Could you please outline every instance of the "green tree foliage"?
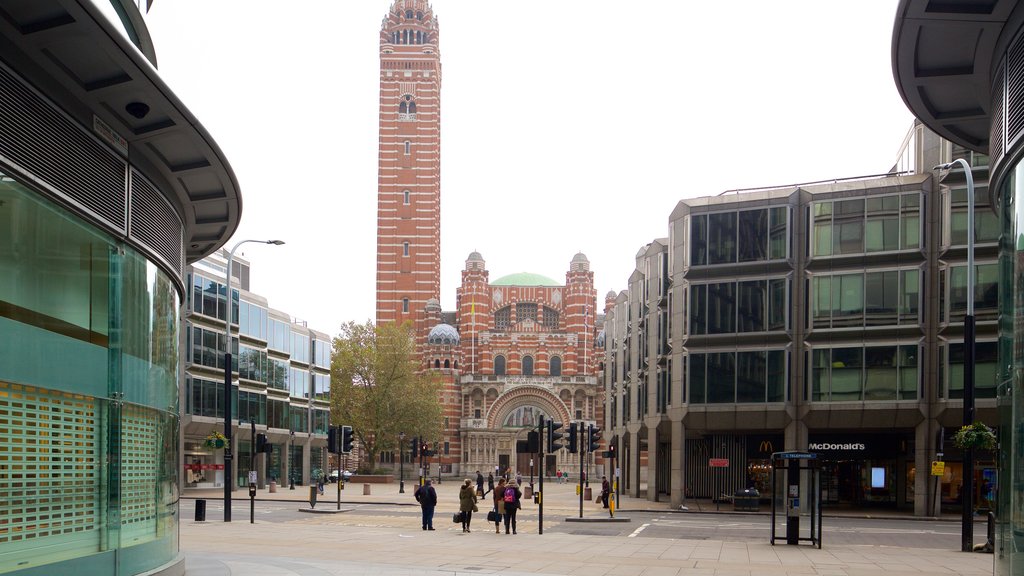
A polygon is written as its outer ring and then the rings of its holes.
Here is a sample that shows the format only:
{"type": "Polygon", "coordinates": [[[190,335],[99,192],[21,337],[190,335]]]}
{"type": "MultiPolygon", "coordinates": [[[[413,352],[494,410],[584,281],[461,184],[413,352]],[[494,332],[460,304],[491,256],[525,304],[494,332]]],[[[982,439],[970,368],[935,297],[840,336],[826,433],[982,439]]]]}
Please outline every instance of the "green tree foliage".
{"type": "Polygon", "coordinates": [[[374,468],[379,453],[398,450],[399,433],[404,432],[407,439],[417,436],[430,439],[439,437],[442,423],[441,393],[443,384],[429,372],[420,372],[412,324],[399,325],[391,323],[376,326],[370,321],[364,324],[348,323],[342,326],[340,334],[334,339],[331,373],[331,423],[352,426],[368,468],[374,468]]]}

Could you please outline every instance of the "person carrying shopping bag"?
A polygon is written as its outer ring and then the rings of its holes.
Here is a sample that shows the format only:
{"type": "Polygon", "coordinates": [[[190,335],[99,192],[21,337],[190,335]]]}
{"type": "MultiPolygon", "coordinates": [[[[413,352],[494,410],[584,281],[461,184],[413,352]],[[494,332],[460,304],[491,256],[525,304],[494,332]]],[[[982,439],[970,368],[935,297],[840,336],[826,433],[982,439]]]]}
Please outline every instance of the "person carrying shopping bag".
{"type": "Polygon", "coordinates": [[[496,533],[500,533],[500,527],[504,513],[504,504],[503,497],[505,486],[505,482],[503,478],[499,478],[498,485],[493,489],[492,494],[495,516],[494,520],[496,533]]]}

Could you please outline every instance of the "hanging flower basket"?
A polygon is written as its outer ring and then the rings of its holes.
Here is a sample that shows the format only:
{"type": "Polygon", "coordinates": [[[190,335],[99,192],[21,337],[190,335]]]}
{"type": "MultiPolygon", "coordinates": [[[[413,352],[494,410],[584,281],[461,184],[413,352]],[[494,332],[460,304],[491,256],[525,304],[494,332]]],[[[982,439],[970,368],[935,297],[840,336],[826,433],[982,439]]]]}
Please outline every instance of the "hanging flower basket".
{"type": "Polygon", "coordinates": [[[204,446],[211,449],[224,449],[227,443],[227,438],[222,433],[214,431],[205,438],[204,446]]]}
{"type": "Polygon", "coordinates": [[[974,422],[973,424],[962,426],[953,436],[953,441],[956,446],[961,449],[966,449],[971,448],[976,449],[991,450],[997,447],[997,439],[994,430],[982,422],[974,422]]]}

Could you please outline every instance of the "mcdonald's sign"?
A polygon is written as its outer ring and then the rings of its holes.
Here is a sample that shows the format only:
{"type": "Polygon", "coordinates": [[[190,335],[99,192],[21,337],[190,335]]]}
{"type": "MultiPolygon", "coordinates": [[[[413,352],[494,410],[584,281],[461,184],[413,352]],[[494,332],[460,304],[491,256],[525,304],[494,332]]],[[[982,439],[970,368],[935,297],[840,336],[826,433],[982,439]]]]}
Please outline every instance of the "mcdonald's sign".
{"type": "Polygon", "coordinates": [[[762,453],[771,454],[774,452],[773,444],[770,439],[765,439],[760,442],[758,451],[762,453]]]}

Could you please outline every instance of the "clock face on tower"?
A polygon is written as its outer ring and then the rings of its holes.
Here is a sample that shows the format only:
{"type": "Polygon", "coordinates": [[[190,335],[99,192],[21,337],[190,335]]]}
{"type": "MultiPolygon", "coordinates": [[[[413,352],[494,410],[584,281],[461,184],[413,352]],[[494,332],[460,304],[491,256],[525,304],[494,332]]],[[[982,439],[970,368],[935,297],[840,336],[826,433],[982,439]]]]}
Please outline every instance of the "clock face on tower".
{"type": "Polygon", "coordinates": [[[503,301],[503,294],[501,288],[494,288],[493,295],[492,299],[495,306],[500,306],[503,301]]]}

